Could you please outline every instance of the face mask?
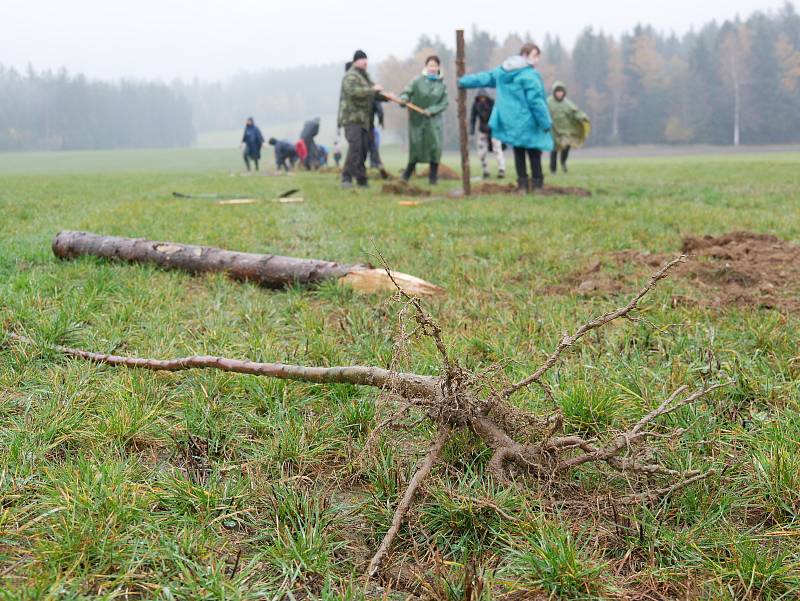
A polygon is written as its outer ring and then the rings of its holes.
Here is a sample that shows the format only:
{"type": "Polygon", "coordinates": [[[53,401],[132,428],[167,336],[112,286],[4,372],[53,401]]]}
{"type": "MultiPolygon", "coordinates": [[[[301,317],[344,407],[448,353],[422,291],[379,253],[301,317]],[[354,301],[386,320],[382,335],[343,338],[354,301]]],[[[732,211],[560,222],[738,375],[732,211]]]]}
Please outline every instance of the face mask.
{"type": "Polygon", "coordinates": [[[438,79],[438,75],[434,75],[428,74],[425,76],[430,80],[434,80],[438,79]]]}

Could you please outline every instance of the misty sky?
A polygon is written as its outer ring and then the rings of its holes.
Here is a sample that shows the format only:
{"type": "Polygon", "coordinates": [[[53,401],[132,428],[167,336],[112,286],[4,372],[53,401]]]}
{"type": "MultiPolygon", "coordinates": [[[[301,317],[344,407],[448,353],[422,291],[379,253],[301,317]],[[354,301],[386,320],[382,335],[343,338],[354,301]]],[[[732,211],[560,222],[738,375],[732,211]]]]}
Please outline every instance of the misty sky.
{"type": "Polygon", "coordinates": [[[547,32],[558,34],[569,44],[587,25],[615,35],[631,28],[638,22],[651,24],[663,31],[682,33],[713,19],[723,20],[758,10],[777,10],[785,0],[674,0],[656,3],[637,0],[611,0],[596,3],[574,0],[459,0],[455,2],[436,0],[220,0],[44,0],[0,0],[0,63],[23,68],[30,62],[38,69],[61,67],[95,77],[184,78],[219,79],[243,70],[339,62],[349,58],[355,48],[364,48],[375,61],[392,54],[405,57],[411,50],[420,34],[438,35],[450,43],[458,26],[469,30],[473,22],[501,39],[508,33],[530,31],[537,41],[547,32]]]}

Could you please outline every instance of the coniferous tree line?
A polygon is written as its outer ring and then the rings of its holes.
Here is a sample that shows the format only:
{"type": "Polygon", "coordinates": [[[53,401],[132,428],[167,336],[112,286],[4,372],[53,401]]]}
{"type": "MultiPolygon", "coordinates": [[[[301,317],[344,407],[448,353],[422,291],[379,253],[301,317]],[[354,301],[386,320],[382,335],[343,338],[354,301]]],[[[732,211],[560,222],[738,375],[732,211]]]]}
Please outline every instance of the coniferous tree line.
{"type": "MultiPolygon", "coordinates": [[[[501,41],[474,26],[467,39],[467,63],[469,72],[496,67],[528,41],[538,42],[542,49],[541,72],[548,88],[557,80],[566,82],[570,97],[592,117],[593,130],[589,144],[758,144],[800,142],[800,16],[789,2],[774,13],[757,12],[747,18],[712,23],[679,37],[642,25],[617,38],[589,28],[582,32],[570,49],[557,37],[535,33],[511,34],[501,41]]],[[[298,124],[317,115],[333,122],[336,114],[345,58],[340,63],[238,74],[222,82],[176,81],[169,85],[145,82],[107,83],[61,72],[20,72],[0,66],[0,150],[190,146],[197,132],[239,129],[251,114],[259,124],[298,124]]],[[[453,44],[423,34],[409,57],[390,57],[370,68],[375,79],[397,93],[421,71],[425,57],[434,53],[440,56],[451,101],[456,97],[453,44]]],[[[397,109],[386,110],[386,139],[405,139],[406,113],[397,109]]],[[[451,148],[458,146],[455,106],[445,114],[445,145],[451,148]]]]}
{"type": "Polygon", "coordinates": [[[185,96],[165,84],[127,81],[113,83],[91,80],[81,75],[71,75],[66,70],[38,72],[31,68],[24,73],[0,66],[0,151],[35,150],[77,150],[90,149],[187,146],[194,143],[195,135],[191,106],[185,96]]]}
{"type": "MultiPolygon", "coordinates": [[[[583,31],[569,50],[558,37],[512,34],[501,42],[473,26],[466,45],[468,71],[492,69],[531,39],[542,47],[542,60],[538,67],[549,90],[555,80],[566,83],[570,97],[590,115],[594,129],[589,144],[760,144],[800,142],[800,17],[791,2],[775,13],[756,12],[748,18],[709,24],[684,36],[666,35],[649,26],[639,26],[617,38],[589,28],[583,31]]],[[[445,66],[453,66],[452,46],[423,35],[412,56],[405,59],[389,58],[380,65],[380,80],[389,87],[398,87],[420,72],[425,56],[439,53],[445,66]]],[[[446,145],[453,148],[457,143],[457,125],[454,110],[448,112],[445,124],[446,145]]],[[[386,126],[402,130],[405,126],[405,115],[389,112],[386,126]]],[[[455,77],[446,71],[445,78],[452,99],[456,94],[455,77]]]]}

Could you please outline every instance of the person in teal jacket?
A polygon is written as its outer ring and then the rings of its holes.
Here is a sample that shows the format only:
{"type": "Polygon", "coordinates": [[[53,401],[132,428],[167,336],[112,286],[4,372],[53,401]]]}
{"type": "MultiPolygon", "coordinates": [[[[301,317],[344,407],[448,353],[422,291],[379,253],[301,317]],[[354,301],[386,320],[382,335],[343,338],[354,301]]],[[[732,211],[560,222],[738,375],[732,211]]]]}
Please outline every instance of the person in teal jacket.
{"type": "Polygon", "coordinates": [[[494,137],[513,147],[519,190],[524,192],[529,189],[526,159],[530,162],[533,188],[543,188],[544,180],[541,162],[542,152],[551,152],[554,146],[551,133],[552,121],[548,110],[542,77],[535,68],[540,56],[540,49],[534,44],[528,43],[523,45],[520,53],[505,60],[502,65],[492,70],[463,76],[457,81],[460,88],[497,88],[495,104],[489,122],[494,137]]]}

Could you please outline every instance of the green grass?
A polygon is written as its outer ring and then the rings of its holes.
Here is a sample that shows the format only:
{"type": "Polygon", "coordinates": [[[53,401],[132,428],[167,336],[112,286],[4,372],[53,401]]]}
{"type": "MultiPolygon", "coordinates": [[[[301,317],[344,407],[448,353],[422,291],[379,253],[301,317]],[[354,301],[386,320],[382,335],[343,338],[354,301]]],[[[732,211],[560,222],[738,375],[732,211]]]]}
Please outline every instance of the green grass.
{"type": "MultiPolygon", "coordinates": [[[[383,598],[375,588],[364,591],[358,581],[432,432],[424,422],[407,431],[385,431],[362,463],[355,462],[371,430],[392,408],[372,390],[347,386],[322,386],[211,372],[156,373],[128,371],[65,359],[47,348],[53,342],[100,351],[163,358],[197,353],[321,365],[390,363],[398,308],[382,296],[360,296],[334,284],[274,292],[214,275],[202,277],[86,258],[64,263],[53,258],[49,242],[63,228],[352,262],[373,260],[378,249],[395,268],[447,287],[447,297],[425,302],[463,366],[477,370],[510,358],[504,378],[530,373],[565,331],[622,301],[548,294],[544,290],[607,252],[625,249],[678,252],[681,236],[749,229],[800,242],[800,156],[792,154],[601,161],[576,159],[570,174],[550,180],[593,189],[591,199],[494,197],[400,206],[375,185],[369,193],[339,191],[334,175],[294,175],[288,178],[230,177],[241,168],[236,151],[192,150],[1,155],[0,163],[0,323],[20,329],[38,343],[0,345],[0,599],[273,599],[291,590],[295,598],[350,599],[383,598]],[[289,187],[300,187],[306,203],[220,206],[210,201],[172,199],[171,191],[271,197],[289,187]]],[[[698,383],[710,349],[737,382],[728,389],[663,421],[691,430],[660,459],[671,466],[724,468],[723,474],[653,505],[610,514],[542,509],[537,492],[498,486],[485,472],[488,453],[463,433],[452,440],[397,541],[397,554],[428,575],[424,588],[437,598],[463,599],[463,567],[468,561],[498,599],[506,592],[548,598],[609,598],[648,593],[680,598],[789,599],[800,596],[800,422],[797,317],[763,309],[671,307],[672,294],[701,295],[685,280],[666,281],[644,304],[649,320],[667,328],[654,331],[642,324],[619,323],[580,344],[549,377],[568,430],[590,436],[626,427],[681,383],[698,383]]],[[[588,467],[564,485],[624,495],[627,484],[588,467]]],[[[404,355],[404,369],[436,374],[437,354],[429,342],[413,344],[404,355]]],[[[551,406],[537,389],[518,396],[519,405],[545,411],[551,406]]],[[[398,170],[403,156],[390,148],[386,158],[398,170]]]]}

